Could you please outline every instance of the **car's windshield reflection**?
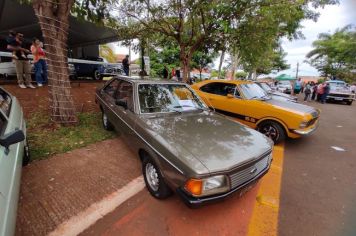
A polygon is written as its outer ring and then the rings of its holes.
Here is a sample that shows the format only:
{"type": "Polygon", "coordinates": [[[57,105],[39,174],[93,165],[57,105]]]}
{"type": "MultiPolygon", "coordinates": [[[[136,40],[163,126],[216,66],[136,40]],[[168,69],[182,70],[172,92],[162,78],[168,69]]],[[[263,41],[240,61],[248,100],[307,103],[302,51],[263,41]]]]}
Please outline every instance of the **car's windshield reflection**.
{"type": "Polygon", "coordinates": [[[197,110],[203,110],[208,109],[202,102],[186,85],[172,84],[140,84],[138,87],[139,100],[140,110],[141,113],[156,113],[179,112],[197,110]]]}
{"type": "Polygon", "coordinates": [[[241,91],[247,100],[248,99],[268,99],[270,98],[266,92],[259,86],[257,84],[249,83],[247,84],[240,84],[239,86],[241,91]]]}

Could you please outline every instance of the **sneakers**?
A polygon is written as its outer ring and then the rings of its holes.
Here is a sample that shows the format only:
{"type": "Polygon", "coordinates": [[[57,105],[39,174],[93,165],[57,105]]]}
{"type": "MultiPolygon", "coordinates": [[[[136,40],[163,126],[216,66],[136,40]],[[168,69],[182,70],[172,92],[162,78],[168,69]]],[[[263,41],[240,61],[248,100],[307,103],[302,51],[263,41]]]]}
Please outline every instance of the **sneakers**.
{"type": "Polygon", "coordinates": [[[44,85],[42,83],[38,83],[37,85],[38,87],[42,87],[44,85]]]}
{"type": "Polygon", "coordinates": [[[28,84],[27,87],[30,88],[35,89],[35,88],[32,84],[28,84]]]}
{"type": "Polygon", "coordinates": [[[23,84],[19,84],[19,87],[25,89],[27,87],[23,84]]]}

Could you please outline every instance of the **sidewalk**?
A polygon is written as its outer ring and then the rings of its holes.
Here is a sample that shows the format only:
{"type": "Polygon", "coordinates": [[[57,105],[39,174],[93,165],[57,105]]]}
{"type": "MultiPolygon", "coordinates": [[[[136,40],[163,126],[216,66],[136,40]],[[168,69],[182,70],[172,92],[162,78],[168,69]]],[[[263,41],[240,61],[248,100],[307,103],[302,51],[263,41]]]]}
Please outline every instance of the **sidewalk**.
{"type": "Polygon", "coordinates": [[[56,155],[46,160],[38,161],[31,164],[23,168],[22,175],[21,189],[17,220],[16,235],[36,236],[48,234],[65,221],[86,209],[92,204],[99,201],[108,195],[123,187],[133,179],[141,175],[141,171],[140,162],[138,156],[130,151],[126,145],[120,138],[117,138],[93,144],[64,154],[56,155]]]}

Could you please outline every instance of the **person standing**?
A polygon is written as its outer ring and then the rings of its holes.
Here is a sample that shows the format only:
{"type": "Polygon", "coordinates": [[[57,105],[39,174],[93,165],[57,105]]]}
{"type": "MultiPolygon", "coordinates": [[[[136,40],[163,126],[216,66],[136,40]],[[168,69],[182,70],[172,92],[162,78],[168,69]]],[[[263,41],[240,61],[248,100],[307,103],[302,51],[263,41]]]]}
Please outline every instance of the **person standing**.
{"type": "Polygon", "coordinates": [[[166,65],[164,65],[163,72],[163,77],[164,79],[168,79],[169,73],[166,65]]]}
{"type": "Polygon", "coordinates": [[[311,100],[313,100],[314,101],[316,97],[317,89],[317,84],[313,82],[312,83],[312,93],[311,100]]]}
{"type": "Polygon", "coordinates": [[[326,101],[327,97],[330,92],[330,87],[329,83],[326,83],[323,89],[323,95],[322,93],[321,103],[323,103],[323,105],[326,101]]]}
{"type": "Polygon", "coordinates": [[[181,75],[180,68],[178,67],[175,72],[175,74],[177,78],[178,81],[181,81],[181,75]]]}
{"type": "Polygon", "coordinates": [[[35,88],[31,83],[31,66],[29,62],[29,60],[27,56],[30,52],[29,50],[22,47],[23,43],[23,34],[19,33],[16,33],[15,40],[11,45],[9,44],[7,45],[7,49],[13,51],[16,57],[12,58],[15,64],[18,83],[19,88],[35,88]],[[25,80],[24,82],[24,78],[25,76],[25,80]]]}
{"type": "Polygon", "coordinates": [[[129,59],[129,55],[126,55],[124,59],[122,61],[123,69],[126,76],[129,76],[129,65],[130,67],[129,59]]]}
{"type": "Polygon", "coordinates": [[[39,39],[35,38],[34,37],[33,42],[31,47],[31,51],[33,55],[33,61],[35,69],[35,76],[37,84],[39,87],[43,86],[43,83],[46,83],[48,79],[47,76],[47,65],[45,59],[45,54],[42,48],[41,47],[41,43],[39,39]]]}
{"type": "Polygon", "coordinates": [[[304,90],[305,98],[304,96],[304,101],[308,101],[310,100],[311,90],[312,87],[311,86],[309,83],[309,81],[305,86],[304,90]]]}
{"type": "Polygon", "coordinates": [[[320,102],[321,102],[321,98],[324,91],[323,92],[324,88],[324,84],[322,83],[320,83],[317,87],[317,101],[320,102]]]}
{"type": "Polygon", "coordinates": [[[294,94],[299,94],[301,90],[302,86],[301,78],[297,78],[299,79],[295,82],[294,87],[294,94]]]}

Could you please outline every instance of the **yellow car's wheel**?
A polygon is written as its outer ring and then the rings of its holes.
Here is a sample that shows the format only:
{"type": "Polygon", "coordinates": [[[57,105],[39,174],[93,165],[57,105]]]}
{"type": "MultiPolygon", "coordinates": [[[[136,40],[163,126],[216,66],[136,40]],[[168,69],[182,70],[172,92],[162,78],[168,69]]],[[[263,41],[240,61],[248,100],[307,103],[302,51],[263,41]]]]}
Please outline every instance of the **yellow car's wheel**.
{"type": "Polygon", "coordinates": [[[265,121],[258,125],[258,131],[264,134],[268,137],[272,139],[275,144],[276,144],[284,140],[286,136],[283,127],[278,122],[272,121],[265,121]]]}

